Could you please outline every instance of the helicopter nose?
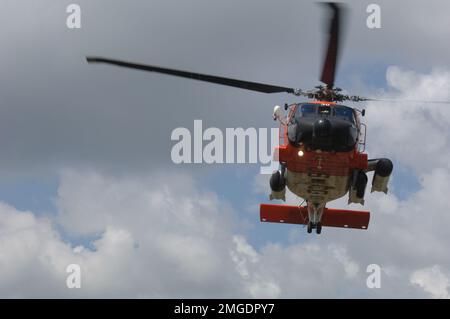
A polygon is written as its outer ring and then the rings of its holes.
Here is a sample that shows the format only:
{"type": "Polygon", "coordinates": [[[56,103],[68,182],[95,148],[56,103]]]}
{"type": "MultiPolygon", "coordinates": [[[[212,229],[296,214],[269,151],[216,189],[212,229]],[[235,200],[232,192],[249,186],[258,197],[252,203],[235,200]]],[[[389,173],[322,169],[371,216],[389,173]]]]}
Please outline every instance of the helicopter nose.
{"type": "Polygon", "coordinates": [[[326,119],[320,119],[315,122],[313,126],[313,138],[323,138],[330,137],[331,135],[332,124],[331,124],[330,120],[326,119]]]}

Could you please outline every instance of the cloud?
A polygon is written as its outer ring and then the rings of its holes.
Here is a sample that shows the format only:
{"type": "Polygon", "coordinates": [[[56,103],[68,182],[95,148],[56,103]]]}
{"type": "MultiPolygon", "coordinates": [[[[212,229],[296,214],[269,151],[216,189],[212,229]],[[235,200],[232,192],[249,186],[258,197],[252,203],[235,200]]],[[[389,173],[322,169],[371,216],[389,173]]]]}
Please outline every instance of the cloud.
{"type": "MultiPolygon", "coordinates": [[[[275,7],[272,1],[229,1],[213,3],[203,0],[193,0],[187,3],[172,0],[134,1],[78,1],[82,11],[82,29],[70,30],[65,27],[67,3],[44,0],[37,4],[29,0],[5,1],[1,15],[3,26],[0,35],[3,40],[0,87],[2,99],[0,123],[0,140],[2,147],[0,158],[0,172],[20,174],[44,173],[51,174],[65,167],[79,167],[139,174],[156,166],[167,167],[170,162],[170,132],[177,127],[192,127],[194,119],[203,119],[205,125],[217,127],[272,127],[271,106],[292,101],[293,97],[278,94],[267,95],[158,75],[104,66],[86,65],[84,57],[89,53],[250,80],[309,89],[318,83],[323,46],[320,19],[325,13],[315,3],[285,0],[275,7]]],[[[342,55],[338,83],[341,87],[352,73],[360,74],[372,68],[384,70],[385,65],[397,63],[422,70],[432,64],[446,64],[450,53],[447,45],[449,22],[446,16],[447,1],[411,2],[408,6],[392,1],[381,1],[383,27],[377,31],[366,28],[366,8],[369,3],[350,1],[351,13],[348,37],[342,55]],[[400,21],[397,12],[405,12],[400,21]]],[[[368,85],[372,85],[372,71],[368,73],[368,85]]]]}
{"type": "Polygon", "coordinates": [[[176,176],[180,186],[172,186],[161,180],[142,181],[129,179],[115,180],[92,173],[80,174],[66,171],[63,175],[57,201],[60,208],[58,217],[59,223],[72,238],[94,235],[98,236],[89,247],[81,245],[74,247],[61,238],[50,220],[37,217],[29,212],[22,212],[3,204],[0,208],[0,232],[1,236],[0,271],[0,294],[4,297],[30,296],[39,297],[57,296],[138,297],[190,296],[190,292],[204,296],[220,288],[218,295],[227,293],[236,279],[222,270],[234,268],[228,252],[233,247],[231,236],[228,230],[232,213],[226,203],[220,203],[214,194],[198,193],[191,188],[193,180],[183,176],[176,176]],[[65,289],[66,267],[70,264],[80,264],[82,271],[82,289],[78,291],[65,289]]]}
{"type": "Polygon", "coordinates": [[[368,103],[368,148],[371,156],[383,156],[390,155],[403,165],[414,170],[415,175],[419,175],[424,172],[429,172],[436,168],[447,168],[449,164],[447,159],[450,158],[450,112],[447,104],[434,104],[415,102],[400,102],[404,100],[429,100],[446,101],[450,100],[450,72],[440,69],[436,69],[427,74],[422,74],[392,66],[388,68],[386,76],[389,87],[387,92],[379,97],[387,99],[395,98],[401,101],[396,103],[384,102],[378,102],[368,103]]]}
{"type": "Polygon", "coordinates": [[[334,245],[322,247],[317,244],[297,244],[285,247],[275,243],[267,245],[261,250],[251,245],[245,235],[241,232],[232,207],[212,193],[201,190],[192,177],[179,175],[167,175],[162,178],[156,174],[150,178],[114,178],[90,172],[84,173],[67,171],[62,174],[57,200],[59,209],[57,223],[47,218],[39,218],[30,212],[23,212],[4,204],[0,205],[0,265],[0,296],[5,297],[154,297],[286,297],[331,296],[334,288],[365,281],[358,277],[359,267],[349,256],[345,248],[334,245]],[[68,290],[65,285],[67,274],[66,267],[71,264],[79,264],[82,271],[82,288],[78,290],[68,290]],[[95,235],[91,245],[83,244],[73,245],[55,229],[61,228],[73,238],[95,235]],[[325,292],[322,288],[326,282],[329,288],[325,292]]]}
{"type": "Polygon", "coordinates": [[[347,297],[401,297],[422,296],[418,286],[409,283],[422,283],[423,287],[433,287],[433,281],[423,283],[423,275],[412,274],[432,263],[446,270],[450,262],[446,254],[449,240],[445,229],[436,229],[436,221],[447,225],[445,211],[446,203],[435,201],[449,191],[446,181],[450,173],[439,170],[424,177],[421,190],[406,200],[381,196],[368,202],[373,214],[371,229],[365,232],[325,229],[323,236],[300,237],[291,243],[269,242],[259,247],[250,243],[247,235],[239,226],[239,217],[232,206],[212,192],[203,190],[189,175],[169,174],[163,176],[155,174],[145,177],[111,177],[92,172],[65,171],[62,175],[56,202],[59,209],[56,219],[38,217],[30,212],[23,212],[4,204],[0,205],[0,296],[5,297],[213,297],[266,297],[270,298],[347,297]],[[366,287],[366,266],[372,263],[380,264],[383,269],[382,290],[371,290],[366,287]],[[82,290],[70,290],[65,287],[66,267],[74,263],[80,265],[82,270],[82,290]],[[85,238],[94,237],[89,244],[69,244],[78,237],[85,238]],[[424,219],[423,206],[432,209],[424,219]],[[66,232],[70,238],[61,237],[66,232]],[[396,210],[385,211],[390,207],[396,210]]]}
{"type": "Polygon", "coordinates": [[[448,277],[442,271],[439,266],[435,265],[435,266],[428,268],[418,270],[412,274],[410,281],[413,284],[419,285],[422,288],[434,298],[442,298],[449,299],[450,295],[448,289],[450,285],[448,277]]]}
{"type": "Polygon", "coordinates": [[[30,212],[20,212],[13,208],[2,203],[0,207],[0,280],[1,285],[0,294],[4,297],[40,297],[43,290],[53,291],[55,297],[65,283],[64,276],[65,268],[70,262],[72,255],[70,246],[62,242],[57,232],[53,229],[50,221],[45,219],[38,219],[30,212]]]}

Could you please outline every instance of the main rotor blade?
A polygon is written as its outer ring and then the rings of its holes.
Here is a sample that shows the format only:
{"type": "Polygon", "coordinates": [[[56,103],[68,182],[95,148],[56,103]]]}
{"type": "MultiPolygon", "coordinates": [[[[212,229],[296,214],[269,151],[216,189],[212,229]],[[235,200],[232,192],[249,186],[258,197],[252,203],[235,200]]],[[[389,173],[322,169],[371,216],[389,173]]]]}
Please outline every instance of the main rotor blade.
{"type": "Polygon", "coordinates": [[[140,70],[165,74],[175,76],[191,79],[207,82],[228,86],[249,90],[265,93],[282,93],[282,92],[295,94],[295,90],[291,88],[271,85],[228,78],[185,71],[160,67],[156,66],[146,65],[123,61],[99,57],[87,57],[87,63],[104,63],[122,67],[140,70]]]}
{"type": "Polygon", "coordinates": [[[443,101],[423,100],[405,100],[399,99],[401,100],[389,99],[380,99],[364,98],[364,101],[382,102],[393,103],[422,103],[441,104],[450,104],[450,101],[443,101]]]}
{"type": "Polygon", "coordinates": [[[328,45],[322,72],[321,78],[320,80],[327,85],[328,88],[332,88],[334,85],[337,62],[339,51],[339,46],[342,14],[341,13],[342,6],[335,3],[325,3],[332,11],[332,16],[329,22],[329,30],[328,45]]]}

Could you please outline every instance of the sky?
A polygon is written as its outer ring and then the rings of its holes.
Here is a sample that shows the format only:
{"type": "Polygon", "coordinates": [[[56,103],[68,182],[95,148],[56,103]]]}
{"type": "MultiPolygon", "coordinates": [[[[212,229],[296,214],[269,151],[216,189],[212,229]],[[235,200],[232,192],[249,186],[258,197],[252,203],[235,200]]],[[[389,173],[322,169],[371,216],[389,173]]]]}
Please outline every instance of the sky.
{"type": "MultiPolygon", "coordinates": [[[[205,128],[273,128],[272,106],[299,101],[297,97],[280,94],[269,95],[153,74],[85,63],[85,55],[98,55],[272,84],[307,89],[317,85],[324,47],[323,9],[314,2],[287,0],[208,1],[204,0],[96,1],[7,0],[2,2],[0,42],[0,297],[7,298],[99,298],[216,298],[231,297],[254,298],[450,298],[450,235],[447,231],[450,187],[450,105],[409,103],[366,103],[367,149],[370,158],[388,157],[395,162],[388,195],[368,192],[364,209],[371,210],[371,223],[367,231],[324,228],[321,235],[308,235],[302,226],[259,223],[259,203],[268,203],[269,177],[259,174],[259,164],[174,164],[171,159],[171,131],[182,126],[192,130],[195,119],[201,119],[205,128]],[[81,29],[66,28],[66,7],[73,2],[81,6],[81,29]],[[81,289],[67,289],[67,266],[72,264],[81,265],[81,289]],[[381,266],[381,288],[367,288],[367,267],[373,263],[381,266]]],[[[422,100],[450,100],[449,2],[435,1],[350,1],[346,32],[336,83],[350,93],[385,99],[422,100]],[[381,9],[381,29],[367,29],[367,5],[377,3],[381,9]]],[[[330,207],[361,209],[358,205],[347,206],[347,197],[330,203],[330,207]]],[[[288,203],[299,204],[299,200],[289,193],[288,203]]]]}

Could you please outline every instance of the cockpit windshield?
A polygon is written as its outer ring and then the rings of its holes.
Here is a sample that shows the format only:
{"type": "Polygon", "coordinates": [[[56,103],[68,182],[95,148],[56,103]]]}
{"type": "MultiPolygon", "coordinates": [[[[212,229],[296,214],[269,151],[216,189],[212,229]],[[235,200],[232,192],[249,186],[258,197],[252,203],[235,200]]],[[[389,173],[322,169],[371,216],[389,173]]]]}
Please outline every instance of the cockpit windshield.
{"type": "Polygon", "coordinates": [[[334,107],[333,108],[333,114],[335,117],[344,119],[354,123],[354,116],[353,109],[349,108],[351,107],[343,106],[336,106],[334,107]]]}
{"type": "Polygon", "coordinates": [[[317,105],[313,104],[302,104],[298,111],[298,115],[301,117],[313,117],[316,115],[317,111],[317,105]]]}
{"type": "Polygon", "coordinates": [[[326,116],[327,117],[334,117],[346,120],[352,123],[355,123],[354,113],[352,108],[346,106],[340,105],[334,105],[332,106],[316,104],[301,104],[298,108],[296,113],[296,117],[301,118],[322,117],[326,116]]]}

